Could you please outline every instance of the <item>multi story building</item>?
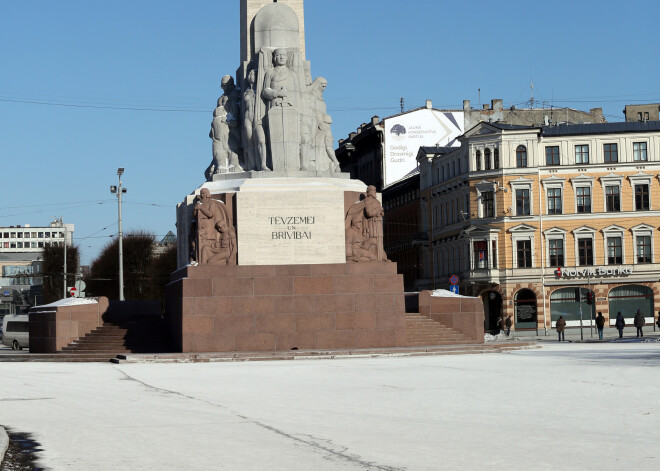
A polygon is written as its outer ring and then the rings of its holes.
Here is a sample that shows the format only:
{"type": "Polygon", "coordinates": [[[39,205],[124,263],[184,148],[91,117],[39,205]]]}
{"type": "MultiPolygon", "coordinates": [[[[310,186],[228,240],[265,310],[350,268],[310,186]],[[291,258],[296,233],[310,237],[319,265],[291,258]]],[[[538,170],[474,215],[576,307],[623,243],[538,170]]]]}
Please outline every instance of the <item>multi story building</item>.
{"type": "Polygon", "coordinates": [[[377,188],[382,194],[385,211],[384,225],[385,249],[389,259],[398,264],[399,272],[403,274],[405,290],[414,290],[419,287],[421,262],[419,247],[427,242],[427,236],[411,226],[420,217],[419,178],[416,157],[420,148],[425,149],[429,146],[434,153],[441,146],[457,147],[461,144],[457,137],[480,122],[501,122],[524,125],[562,122],[587,123],[599,123],[603,121],[602,108],[595,108],[587,112],[566,108],[535,108],[521,109],[514,107],[504,109],[502,99],[496,99],[478,109],[473,109],[469,100],[464,100],[462,109],[433,109],[431,100],[427,100],[426,106],[382,119],[376,116],[361,126],[345,140],[340,140],[336,154],[343,172],[350,172],[351,176],[377,188]]]}
{"type": "Polygon", "coordinates": [[[656,244],[660,223],[660,122],[649,122],[544,126],[524,126],[482,122],[460,137],[461,147],[455,150],[426,148],[417,153],[420,166],[421,223],[428,236],[422,259],[424,285],[431,287],[447,287],[449,275],[459,275],[461,293],[482,296],[486,315],[486,329],[495,328],[499,317],[511,315],[516,330],[548,331],[561,314],[570,326],[579,326],[581,317],[586,326],[599,310],[613,324],[618,311],[630,322],[639,308],[650,323],[660,302],[660,242],[656,244]]]}
{"type": "Polygon", "coordinates": [[[41,255],[45,246],[51,244],[59,246],[64,244],[71,245],[73,238],[74,224],[64,224],[60,218],[46,226],[34,227],[29,225],[0,227],[0,316],[14,312],[40,301],[42,284],[41,271],[41,255]]]}

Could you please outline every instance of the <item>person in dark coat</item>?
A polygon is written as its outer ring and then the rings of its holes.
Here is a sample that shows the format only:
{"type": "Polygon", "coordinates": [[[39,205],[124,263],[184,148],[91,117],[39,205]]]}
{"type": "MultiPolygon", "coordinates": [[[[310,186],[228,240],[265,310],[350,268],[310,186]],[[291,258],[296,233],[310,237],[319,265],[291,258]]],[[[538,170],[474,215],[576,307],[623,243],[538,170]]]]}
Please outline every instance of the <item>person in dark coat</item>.
{"type": "Polygon", "coordinates": [[[619,313],[618,311],[616,320],[615,325],[619,332],[619,338],[623,338],[623,330],[625,326],[625,321],[620,311],[619,313]]]}
{"type": "Polygon", "coordinates": [[[657,325],[660,330],[660,310],[658,313],[658,316],[657,325]]]}
{"type": "Polygon", "coordinates": [[[598,312],[598,314],[596,318],[596,323],[599,339],[600,340],[604,339],[603,338],[603,331],[605,323],[605,319],[601,312],[598,312]]]}
{"type": "Polygon", "coordinates": [[[560,316],[556,323],[556,330],[558,334],[558,341],[560,342],[565,339],[564,332],[566,324],[566,322],[563,317],[564,316],[560,316]]]}
{"type": "Polygon", "coordinates": [[[511,316],[508,316],[505,322],[506,330],[506,335],[509,337],[512,324],[511,316]]]}
{"type": "Polygon", "coordinates": [[[645,320],[642,314],[640,309],[638,309],[636,314],[634,318],[634,324],[637,329],[637,337],[643,337],[643,327],[645,324],[645,320]]]}

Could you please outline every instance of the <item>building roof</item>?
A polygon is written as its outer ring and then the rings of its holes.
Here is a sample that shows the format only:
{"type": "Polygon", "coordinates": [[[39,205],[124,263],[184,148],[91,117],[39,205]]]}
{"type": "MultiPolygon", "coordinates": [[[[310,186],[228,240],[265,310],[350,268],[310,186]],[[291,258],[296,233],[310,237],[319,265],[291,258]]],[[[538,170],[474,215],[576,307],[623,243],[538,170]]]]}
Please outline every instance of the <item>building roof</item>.
{"type": "Polygon", "coordinates": [[[634,132],[647,132],[660,131],[660,121],[649,121],[645,122],[628,122],[606,123],[583,124],[550,126],[543,126],[540,133],[544,136],[561,136],[574,135],[597,134],[610,134],[634,132]]]}
{"type": "Polygon", "coordinates": [[[5,262],[30,262],[42,259],[43,255],[42,250],[37,252],[0,252],[0,263],[5,262]]]}
{"type": "Polygon", "coordinates": [[[454,151],[458,149],[458,147],[426,146],[421,146],[418,151],[427,154],[446,154],[454,151]]]}
{"type": "Polygon", "coordinates": [[[488,124],[498,129],[505,130],[520,130],[531,129],[538,128],[535,126],[521,125],[509,124],[498,122],[490,122],[488,124]]]}

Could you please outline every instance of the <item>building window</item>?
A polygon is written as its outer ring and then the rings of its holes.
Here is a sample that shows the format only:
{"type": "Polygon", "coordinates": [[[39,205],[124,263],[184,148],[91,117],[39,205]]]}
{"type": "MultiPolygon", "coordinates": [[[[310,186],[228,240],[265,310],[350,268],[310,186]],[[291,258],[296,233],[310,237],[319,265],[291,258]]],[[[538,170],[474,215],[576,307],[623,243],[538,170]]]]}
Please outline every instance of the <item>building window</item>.
{"type": "Polygon", "coordinates": [[[17,248],[23,248],[23,243],[21,242],[17,242],[17,248]]]}
{"type": "Polygon", "coordinates": [[[623,264],[622,249],[622,241],[621,237],[607,237],[607,249],[608,265],[619,264],[623,264]]]}
{"type": "Polygon", "coordinates": [[[648,210],[650,209],[649,200],[649,184],[638,184],[634,186],[635,190],[635,208],[637,211],[648,210]]]}
{"type": "Polygon", "coordinates": [[[617,146],[616,142],[611,144],[604,144],[604,162],[609,163],[618,162],[618,155],[617,146]]]}
{"type": "Polygon", "coordinates": [[[620,189],[618,185],[607,185],[606,188],[606,212],[616,212],[620,211],[620,189]]]}
{"type": "Polygon", "coordinates": [[[520,268],[532,268],[532,261],[531,240],[518,240],[517,243],[517,266],[520,268]]]}
{"type": "Polygon", "coordinates": [[[496,148],[494,150],[494,163],[493,167],[494,169],[498,169],[500,168],[499,155],[499,150],[500,149],[496,148]]]}
{"type": "Polygon", "coordinates": [[[483,217],[495,217],[494,196],[494,191],[486,191],[482,193],[483,213],[483,217]]]}
{"type": "Polygon", "coordinates": [[[491,153],[490,149],[486,148],[484,152],[484,166],[485,170],[490,170],[491,168],[491,153]]]}
{"type": "Polygon", "coordinates": [[[481,169],[481,153],[478,149],[476,152],[476,171],[480,171],[481,169]]]}
{"type": "Polygon", "coordinates": [[[478,269],[481,268],[487,268],[488,264],[488,250],[487,241],[475,241],[473,245],[474,249],[474,258],[475,256],[474,264],[474,268],[478,269]]]}
{"type": "Polygon", "coordinates": [[[35,248],[37,247],[37,243],[35,242],[31,242],[31,248],[35,248]]]}
{"type": "Polygon", "coordinates": [[[636,236],[637,258],[637,263],[651,263],[651,236],[636,236]]]}
{"type": "Polygon", "coordinates": [[[551,166],[561,165],[560,164],[559,146],[548,146],[545,148],[546,158],[546,165],[551,166]]]}
{"type": "Polygon", "coordinates": [[[530,215],[530,189],[516,189],[516,215],[519,216],[526,215],[530,215]]]}
{"type": "Polygon", "coordinates": [[[590,236],[589,238],[578,238],[578,258],[580,266],[593,265],[593,240],[590,236]]]}
{"type": "Polygon", "coordinates": [[[563,239],[551,239],[548,241],[549,249],[549,259],[551,267],[560,267],[564,265],[564,246],[563,239]]]}
{"type": "Polygon", "coordinates": [[[591,213],[591,187],[576,187],[577,203],[577,213],[591,213]]]}
{"type": "Polygon", "coordinates": [[[527,167],[527,151],[525,146],[521,145],[519,145],[516,150],[516,165],[518,168],[522,168],[527,167]]]}
{"type": "Polygon", "coordinates": [[[498,264],[497,263],[497,241],[493,239],[492,244],[492,249],[491,254],[492,264],[493,268],[497,268],[498,264]]]}
{"type": "Polygon", "coordinates": [[[633,145],[633,161],[647,161],[647,142],[634,142],[633,145]]]}
{"type": "Polygon", "coordinates": [[[575,147],[576,159],[576,163],[581,164],[585,164],[589,163],[589,146],[587,145],[576,145],[575,147]]]}
{"type": "Polygon", "coordinates": [[[561,188],[548,188],[548,214],[562,214],[562,203],[561,188]]]}
{"type": "Polygon", "coordinates": [[[10,235],[11,238],[16,238],[16,232],[11,232],[10,235]]]}

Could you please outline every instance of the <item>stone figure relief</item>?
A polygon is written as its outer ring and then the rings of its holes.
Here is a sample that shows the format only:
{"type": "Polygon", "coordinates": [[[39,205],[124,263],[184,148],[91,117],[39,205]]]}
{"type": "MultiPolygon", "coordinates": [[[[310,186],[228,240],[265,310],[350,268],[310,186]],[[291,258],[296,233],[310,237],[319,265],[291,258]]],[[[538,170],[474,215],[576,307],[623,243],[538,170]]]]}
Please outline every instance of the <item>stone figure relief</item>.
{"type": "Polygon", "coordinates": [[[196,237],[192,238],[197,262],[203,264],[230,265],[236,264],[236,233],[224,203],[211,198],[210,191],[206,188],[202,188],[193,209],[193,223],[192,227],[196,227],[196,237]]]}
{"type": "Polygon", "coordinates": [[[326,88],[328,83],[326,79],[322,77],[318,77],[312,83],[310,87],[313,100],[312,104],[312,108],[314,112],[314,142],[316,151],[315,158],[317,168],[321,167],[328,168],[332,171],[339,171],[339,163],[335,155],[333,147],[333,139],[331,131],[332,118],[328,115],[326,105],[322,95],[326,88]]]}
{"type": "Polygon", "coordinates": [[[311,68],[298,47],[297,17],[291,8],[283,4],[272,3],[263,7],[254,19],[259,31],[257,48],[239,70],[237,80],[243,89],[238,88],[231,76],[225,75],[221,82],[223,95],[219,98],[210,135],[213,140],[213,160],[205,173],[207,180],[212,180],[214,174],[245,171],[278,171],[293,172],[310,170],[328,172],[339,171],[339,166],[334,154],[330,117],[323,96],[328,81],[320,77],[312,81],[311,68]],[[283,33],[282,26],[285,22],[288,29],[283,33]]]}
{"type": "Polygon", "coordinates": [[[376,190],[375,186],[368,186],[366,195],[362,195],[361,200],[353,204],[349,209],[345,218],[346,240],[346,253],[347,261],[354,262],[377,261],[388,261],[383,245],[383,220],[384,210],[376,196],[376,190]]]}

